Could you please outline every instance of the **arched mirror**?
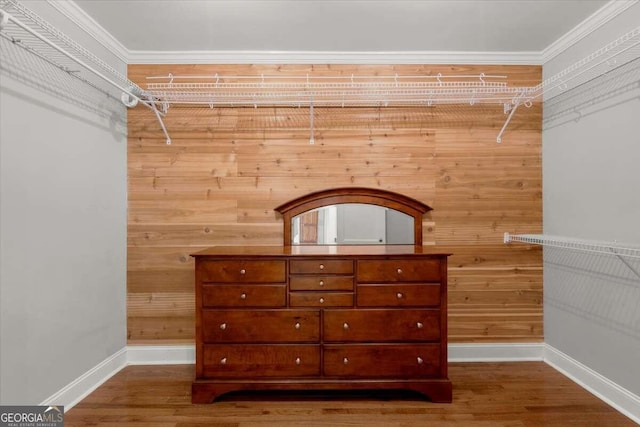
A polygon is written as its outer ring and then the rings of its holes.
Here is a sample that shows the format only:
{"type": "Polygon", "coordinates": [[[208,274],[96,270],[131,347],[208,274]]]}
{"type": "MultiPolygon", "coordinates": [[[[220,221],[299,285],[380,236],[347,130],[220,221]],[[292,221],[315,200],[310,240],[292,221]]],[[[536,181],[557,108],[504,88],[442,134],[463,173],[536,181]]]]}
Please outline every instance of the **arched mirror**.
{"type": "Polygon", "coordinates": [[[284,217],[284,246],[305,245],[403,244],[422,245],[422,216],[432,208],[423,203],[398,193],[377,189],[352,187],[326,190],[309,194],[290,201],[275,208],[284,217]]]}

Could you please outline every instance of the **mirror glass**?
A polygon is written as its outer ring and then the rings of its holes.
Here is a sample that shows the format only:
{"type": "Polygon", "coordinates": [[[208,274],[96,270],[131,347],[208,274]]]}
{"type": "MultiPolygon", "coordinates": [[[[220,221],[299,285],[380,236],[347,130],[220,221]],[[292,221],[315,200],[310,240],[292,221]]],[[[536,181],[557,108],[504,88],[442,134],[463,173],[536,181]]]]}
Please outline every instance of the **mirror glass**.
{"type": "Polygon", "coordinates": [[[355,245],[414,244],[414,218],[400,211],[376,205],[357,203],[340,204],[325,206],[305,212],[293,217],[291,221],[291,235],[292,245],[355,245]]]}

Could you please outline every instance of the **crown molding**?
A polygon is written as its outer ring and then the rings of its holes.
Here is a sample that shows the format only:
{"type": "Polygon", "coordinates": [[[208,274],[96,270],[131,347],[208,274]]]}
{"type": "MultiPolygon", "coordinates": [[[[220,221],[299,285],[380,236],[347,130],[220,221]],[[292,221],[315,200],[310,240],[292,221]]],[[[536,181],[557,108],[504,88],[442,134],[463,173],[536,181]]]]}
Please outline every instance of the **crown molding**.
{"type": "Polygon", "coordinates": [[[66,17],[92,38],[115,56],[125,64],[129,64],[129,50],[123,45],[109,32],[91,17],[72,0],[63,1],[59,0],[47,0],[48,5],[49,4],[60,13],[66,17]]]}
{"type": "Polygon", "coordinates": [[[541,64],[540,52],[513,52],[419,51],[394,52],[390,51],[375,52],[309,51],[130,51],[129,59],[131,64],[200,64],[204,63],[233,64],[307,64],[311,63],[334,64],[448,64],[537,65],[541,64]]]}
{"type": "Polygon", "coordinates": [[[515,52],[437,51],[369,51],[363,52],[351,51],[141,51],[129,50],[73,1],[47,0],[50,5],[69,19],[86,33],[126,64],[181,64],[185,63],[196,64],[208,63],[229,64],[305,64],[312,63],[335,64],[456,64],[499,65],[541,65],[540,51],[515,52]]]}
{"type": "Polygon", "coordinates": [[[612,0],[542,51],[510,52],[432,51],[388,51],[374,52],[308,51],[133,51],[128,49],[82,9],[73,0],[46,0],[49,4],[75,24],[125,64],[176,64],[189,63],[193,64],[206,63],[233,64],[280,64],[284,63],[297,64],[322,63],[329,64],[461,64],[492,65],[541,65],[549,61],[640,1],[640,0],[612,0]]]}
{"type": "Polygon", "coordinates": [[[640,1],[640,0],[611,0],[571,30],[547,47],[540,53],[541,59],[541,63],[543,64],[548,62],[602,26],[640,1]]]}

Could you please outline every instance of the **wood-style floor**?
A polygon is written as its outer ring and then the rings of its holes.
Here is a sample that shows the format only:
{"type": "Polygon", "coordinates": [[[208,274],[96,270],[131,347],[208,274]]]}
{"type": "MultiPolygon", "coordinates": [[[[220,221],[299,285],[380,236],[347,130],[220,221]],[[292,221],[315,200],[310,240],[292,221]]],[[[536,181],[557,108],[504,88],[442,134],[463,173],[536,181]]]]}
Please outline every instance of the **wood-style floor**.
{"type": "Polygon", "coordinates": [[[88,426],[116,427],[125,426],[181,427],[192,426],[233,427],[268,426],[332,426],[402,427],[415,426],[453,426],[476,427],[501,426],[517,427],[544,426],[617,427],[632,426],[636,424],[543,362],[519,363],[450,363],[449,374],[454,386],[453,404],[435,404],[411,395],[394,394],[357,396],[340,394],[235,395],[207,405],[192,405],[190,401],[190,386],[194,374],[192,365],[154,366],[131,366],[124,369],[65,414],[65,427],[88,426]]]}

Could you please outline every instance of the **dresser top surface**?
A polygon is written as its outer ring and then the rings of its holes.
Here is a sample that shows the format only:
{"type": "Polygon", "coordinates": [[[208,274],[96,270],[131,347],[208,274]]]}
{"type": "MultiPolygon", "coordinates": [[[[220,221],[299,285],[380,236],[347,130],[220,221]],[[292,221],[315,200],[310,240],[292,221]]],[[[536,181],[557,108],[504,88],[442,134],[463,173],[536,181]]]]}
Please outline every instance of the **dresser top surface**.
{"type": "Polygon", "coordinates": [[[190,256],[197,257],[214,256],[218,257],[233,256],[341,256],[376,256],[399,255],[428,255],[445,257],[451,254],[443,252],[434,246],[393,245],[301,245],[299,246],[214,246],[192,254],[190,256]]]}

